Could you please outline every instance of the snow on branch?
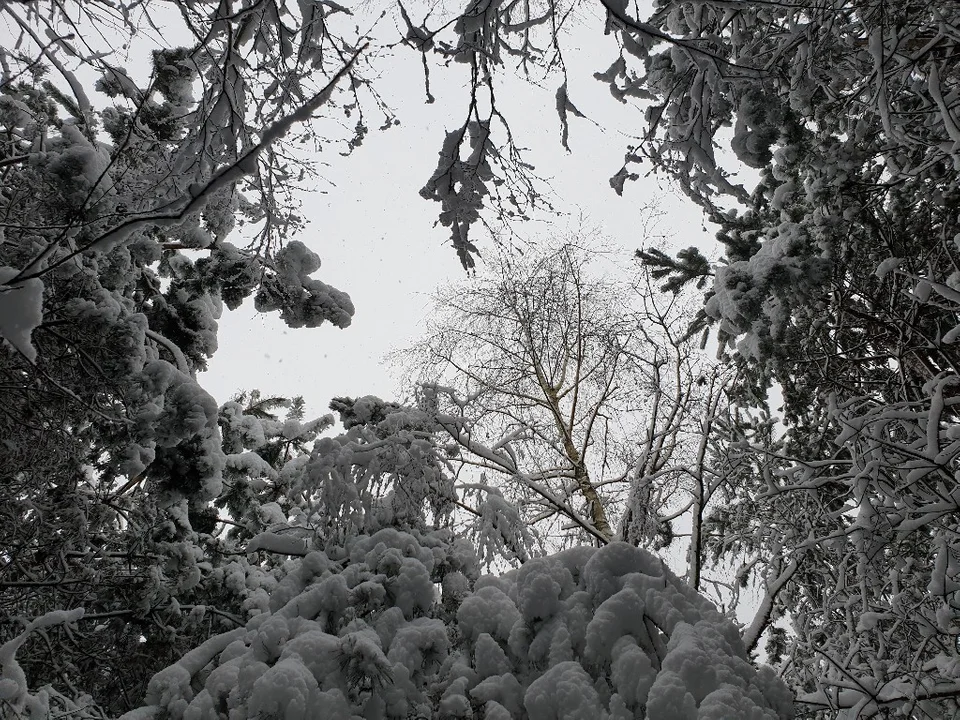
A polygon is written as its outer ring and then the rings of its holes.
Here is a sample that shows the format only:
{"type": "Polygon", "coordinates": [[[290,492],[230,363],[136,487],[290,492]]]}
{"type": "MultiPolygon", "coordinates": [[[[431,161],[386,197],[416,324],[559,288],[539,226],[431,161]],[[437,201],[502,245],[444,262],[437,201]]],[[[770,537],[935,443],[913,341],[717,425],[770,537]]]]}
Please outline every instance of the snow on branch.
{"type": "Polygon", "coordinates": [[[5,709],[1,714],[6,716],[6,711],[12,711],[15,717],[47,717],[49,712],[50,692],[42,689],[36,693],[31,693],[28,688],[27,677],[16,658],[16,653],[33,632],[41,632],[45,629],[58,625],[66,625],[75,622],[83,616],[84,610],[79,608],[70,611],[62,610],[51,611],[27,623],[22,632],[0,646],[0,709],[5,709]]]}
{"type": "Polygon", "coordinates": [[[289,535],[282,535],[270,532],[262,532],[250,540],[244,549],[245,554],[259,551],[263,551],[294,556],[303,556],[307,554],[307,544],[303,538],[289,535]]]}
{"type": "Polygon", "coordinates": [[[286,134],[295,124],[307,122],[317,110],[329,100],[336,86],[350,71],[360,56],[369,46],[365,43],[354,52],[321,90],[294,111],[274,122],[262,131],[260,141],[244,153],[233,163],[219,170],[208,181],[194,184],[188,190],[188,197],[183,198],[175,209],[163,212],[142,214],[124,221],[71,253],[67,253],[46,267],[42,267],[42,262],[53,249],[53,244],[39,255],[18,274],[15,280],[21,281],[40,276],[51,269],[64,263],[79,254],[91,250],[107,251],[130,238],[137,230],[174,225],[190,214],[199,211],[220,191],[245,176],[256,172],[258,158],[261,153],[286,134]]]}

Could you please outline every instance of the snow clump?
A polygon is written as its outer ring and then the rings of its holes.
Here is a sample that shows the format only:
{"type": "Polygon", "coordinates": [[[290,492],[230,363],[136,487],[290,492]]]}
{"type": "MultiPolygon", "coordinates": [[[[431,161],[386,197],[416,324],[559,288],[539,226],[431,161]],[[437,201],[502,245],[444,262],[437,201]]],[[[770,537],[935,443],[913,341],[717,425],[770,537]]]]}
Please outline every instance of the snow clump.
{"type": "Polygon", "coordinates": [[[793,698],[770,668],[756,669],[748,659],[736,627],[650,553],[621,542],[598,548],[579,547],[534,560],[500,576],[478,576],[476,559],[461,557],[465,550],[449,531],[408,532],[387,528],[290,561],[287,577],[274,589],[269,611],[252,618],[245,627],[213,638],[152,679],[145,706],[122,716],[126,720],[150,717],[183,720],[332,718],[378,720],[409,718],[481,718],[485,720],[626,720],[633,717],[661,720],[786,720],[793,717],[793,698]]]}

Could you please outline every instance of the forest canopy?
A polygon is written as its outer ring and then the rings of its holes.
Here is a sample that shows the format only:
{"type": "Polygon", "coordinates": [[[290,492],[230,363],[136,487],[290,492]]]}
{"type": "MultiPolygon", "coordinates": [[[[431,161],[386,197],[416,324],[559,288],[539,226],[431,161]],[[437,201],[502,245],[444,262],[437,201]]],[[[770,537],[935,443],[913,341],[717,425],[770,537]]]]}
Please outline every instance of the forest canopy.
{"type": "Polygon", "coordinates": [[[0,164],[0,716],[40,718],[531,718],[954,718],[960,696],[960,356],[960,3],[950,0],[584,2],[342,5],[328,0],[240,0],[151,2],[0,0],[0,164]],[[414,350],[421,373],[401,403],[369,396],[333,398],[330,416],[308,417],[303,400],[249,392],[214,400],[198,375],[217,350],[218,319],[248,299],[292,328],[348,327],[356,309],[347,292],[319,278],[321,249],[309,246],[297,194],[316,177],[320,149],[350,153],[403,115],[384,101],[381,72],[399,57],[416,57],[425,101],[446,104],[435,78],[457,72],[468,91],[458,124],[438,138],[421,189],[470,278],[438,302],[434,325],[414,350]],[[541,242],[526,265],[491,241],[550,203],[500,93],[508,79],[551,88],[562,153],[583,120],[602,120],[604,109],[579,103],[567,52],[572,27],[610,40],[611,57],[586,72],[642,115],[609,190],[623,196],[644,171],[666,178],[718,229],[719,258],[630,237],[639,264],[626,284],[589,271],[593,250],[558,234],[541,242]],[[144,37],[154,45],[145,73],[125,68],[121,58],[144,37]],[[684,558],[678,574],[661,559],[674,550],[684,558]],[[168,22],[178,28],[176,44],[162,41],[168,22]]]}

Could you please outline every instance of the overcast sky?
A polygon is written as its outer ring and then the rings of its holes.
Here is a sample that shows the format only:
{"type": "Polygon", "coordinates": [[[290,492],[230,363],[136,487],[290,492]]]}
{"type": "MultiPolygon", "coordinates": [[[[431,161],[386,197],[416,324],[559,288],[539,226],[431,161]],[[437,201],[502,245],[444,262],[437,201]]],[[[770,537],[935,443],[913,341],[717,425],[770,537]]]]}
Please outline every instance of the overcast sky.
{"type": "MultiPolygon", "coordinates": [[[[387,70],[374,82],[377,90],[395,111],[402,124],[384,132],[376,129],[383,121],[372,106],[366,109],[371,130],[361,147],[348,158],[340,157],[341,146],[331,145],[318,159],[328,165],[314,192],[303,194],[307,230],[298,238],[320,255],[323,264],[316,277],[350,294],[357,310],[352,326],[344,330],[333,327],[287,329],[276,315],[256,314],[251,299],[234,312],[225,310],[220,322],[219,349],[199,381],[221,403],[240,390],[258,389],[269,395],[304,396],[309,413],[322,414],[332,396],[375,394],[388,398],[399,398],[403,379],[392,376],[383,355],[410,343],[419,333],[429,309],[431,292],[441,283],[462,280],[465,275],[449,242],[448,228],[434,227],[440,205],[420,198],[419,191],[432,174],[445,132],[460,125],[466,112],[468,67],[454,62],[449,70],[431,65],[431,88],[438,101],[426,105],[420,56],[410,49],[399,48],[387,70]]],[[[598,11],[592,21],[571,28],[563,43],[570,99],[592,122],[569,116],[571,154],[562,149],[555,96],[561,78],[549,77],[540,88],[517,78],[498,87],[498,105],[510,122],[517,145],[529,149],[525,157],[548,182],[555,213],[540,213],[534,221],[515,225],[514,231],[529,239],[543,239],[583,227],[600,228],[610,245],[622,248],[625,257],[650,242],[644,238],[645,206],[656,203],[663,212],[659,231],[670,236],[666,250],[697,244],[710,255],[715,244],[698,208],[654,177],[627,184],[623,198],[615,195],[608,180],[621,167],[626,147],[645,126],[641,111],[619,104],[593,73],[606,70],[619,54],[611,36],[604,35],[602,14],[598,11]]],[[[149,52],[159,44],[176,45],[178,16],[169,7],[150,6],[160,35],[149,28],[130,44],[124,63],[133,76],[144,81],[149,72],[149,52]]],[[[387,15],[375,25],[375,34],[393,40],[401,34],[387,15]]],[[[472,238],[482,251],[491,244],[478,225],[472,238]]],[[[0,43],[12,39],[11,28],[0,27],[0,43]]],[[[90,91],[94,105],[104,106],[109,99],[90,91]]],[[[82,80],[90,88],[96,76],[81,69],[82,80]]],[[[245,245],[242,235],[229,238],[236,245],[245,245]]],[[[357,11],[357,22],[363,26],[363,9],[357,11]]]]}
{"type": "MultiPolygon", "coordinates": [[[[399,397],[398,379],[382,361],[388,351],[406,345],[418,335],[430,306],[430,293],[442,282],[462,280],[465,275],[448,240],[448,228],[433,227],[440,207],[417,194],[433,171],[444,132],[458,125],[466,110],[466,66],[454,64],[450,71],[432,70],[431,83],[437,103],[425,105],[419,56],[401,51],[393,68],[377,84],[403,123],[385,132],[372,131],[353,156],[343,159],[330,152],[331,163],[317,192],[304,196],[304,212],[310,224],[302,239],[324,262],[316,277],[350,294],[357,309],[352,326],[344,330],[331,327],[287,329],[276,316],[259,316],[250,301],[235,312],[225,312],[221,321],[220,346],[201,382],[221,403],[239,390],[257,388],[264,393],[287,396],[304,395],[310,413],[323,413],[331,396],[376,394],[386,398],[399,397]]],[[[617,54],[598,17],[596,27],[578,28],[568,40],[565,59],[570,72],[570,100],[604,127],[570,117],[570,155],[562,149],[554,96],[560,79],[553,78],[541,90],[517,79],[499,91],[498,98],[520,146],[531,149],[527,156],[540,176],[550,179],[556,213],[541,213],[536,221],[516,226],[516,232],[534,239],[584,226],[597,227],[627,255],[644,244],[642,207],[656,201],[662,207],[661,231],[671,234],[673,248],[697,244],[710,251],[713,234],[704,232],[700,210],[652,177],[628,184],[623,197],[617,197],[607,181],[621,167],[629,132],[640,132],[643,121],[639,111],[621,106],[592,74],[606,69],[617,54]]],[[[478,227],[475,236],[481,251],[490,244],[478,227]]]]}

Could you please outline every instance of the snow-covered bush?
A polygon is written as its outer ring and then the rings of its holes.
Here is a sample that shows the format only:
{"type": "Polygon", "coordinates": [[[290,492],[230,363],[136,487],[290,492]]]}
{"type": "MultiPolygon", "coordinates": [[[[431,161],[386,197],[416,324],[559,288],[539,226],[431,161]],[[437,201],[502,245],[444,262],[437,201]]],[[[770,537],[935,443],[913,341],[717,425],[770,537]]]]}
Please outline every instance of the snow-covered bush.
{"type": "Polygon", "coordinates": [[[791,694],[769,668],[756,669],[747,658],[736,627],[650,553],[621,542],[598,548],[580,547],[535,560],[501,576],[476,576],[476,557],[447,531],[422,532],[386,528],[311,552],[287,566],[287,574],[270,597],[270,610],[253,618],[245,626],[210,639],[150,680],[145,706],[122,716],[127,719],[205,720],[255,718],[469,718],[549,720],[653,718],[663,720],[748,718],[782,720],[793,717],[791,694]]]}

